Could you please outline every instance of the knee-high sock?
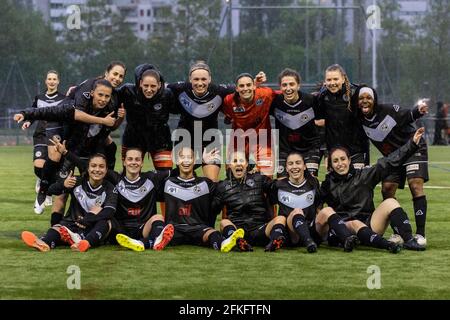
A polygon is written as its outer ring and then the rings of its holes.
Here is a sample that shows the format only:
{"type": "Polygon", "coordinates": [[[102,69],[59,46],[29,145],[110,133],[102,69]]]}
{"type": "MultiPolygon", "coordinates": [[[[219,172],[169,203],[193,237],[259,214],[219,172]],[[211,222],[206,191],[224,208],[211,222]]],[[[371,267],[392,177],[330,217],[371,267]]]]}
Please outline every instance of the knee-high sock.
{"type": "Polygon", "coordinates": [[[348,229],[345,224],[345,223],[337,213],[331,215],[328,219],[328,224],[330,228],[334,230],[336,235],[339,239],[343,243],[347,238],[351,236],[352,234],[348,229]]]}
{"type": "Polygon", "coordinates": [[[105,238],[107,233],[109,230],[109,226],[106,220],[102,220],[98,221],[85,237],[85,241],[86,239],[92,247],[100,245],[101,241],[105,238]]]}
{"type": "Polygon", "coordinates": [[[415,215],[416,231],[416,233],[421,235],[425,237],[425,225],[426,221],[427,205],[427,200],[425,195],[413,199],[413,203],[415,215]]]}
{"type": "Polygon", "coordinates": [[[393,229],[402,237],[404,241],[408,241],[409,240],[413,237],[412,232],[411,224],[410,223],[407,215],[405,211],[400,207],[395,209],[391,212],[389,216],[390,220],[390,224],[393,229]]]}

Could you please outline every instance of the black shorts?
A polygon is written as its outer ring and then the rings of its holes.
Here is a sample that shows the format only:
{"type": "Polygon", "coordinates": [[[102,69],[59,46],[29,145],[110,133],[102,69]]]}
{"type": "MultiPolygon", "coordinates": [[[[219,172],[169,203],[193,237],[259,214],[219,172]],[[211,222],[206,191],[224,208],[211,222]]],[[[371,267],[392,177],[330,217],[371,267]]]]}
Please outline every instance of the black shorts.
{"type": "Polygon", "coordinates": [[[117,243],[116,239],[116,235],[120,233],[123,234],[127,235],[129,237],[134,239],[139,240],[143,238],[143,229],[145,224],[131,225],[126,225],[120,221],[114,218],[112,220],[111,218],[112,229],[109,236],[109,242],[113,244],[117,243]]]}
{"type": "Polygon", "coordinates": [[[247,242],[253,246],[265,246],[268,244],[269,240],[265,233],[266,228],[268,224],[264,222],[264,224],[258,226],[250,229],[246,229],[244,228],[245,233],[244,238],[247,242]]]}
{"type": "Polygon", "coordinates": [[[367,165],[367,163],[368,155],[365,153],[356,153],[352,155],[351,156],[351,163],[354,167],[356,169],[360,169],[367,165]]]}
{"type": "Polygon", "coordinates": [[[64,130],[63,125],[59,123],[50,122],[47,124],[46,133],[47,144],[51,146],[52,145],[53,145],[49,140],[54,138],[58,139],[62,142],[64,139],[64,130]]]}
{"type": "Polygon", "coordinates": [[[405,162],[402,167],[392,171],[391,174],[384,179],[383,182],[388,182],[397,183],[399,189],[404,189],[406,179],[415,178],[422,178],[426,183],[429,179],[428,166],[428,157],[427,146],[422,147],[405,162]]]}
{"type": "Polygon", "coordinates": [[[168,245],[181,245],[185,244],[190,245],[206,245],[203,241],[203,237],[206,232],[212,228],[208,226],[203,224],[194,226],[182,224],[174,224],[174,234],[172,239],[168,245]]]}
{"type": "MultiPolygon", "coordinates": [[[[304,161],[308,170],[312,175],[316,176],[318,175],[320,160],[320,151],[317,147],[312,149],[305,152],[301,153],[304,159],[304,161]]],[[[290,152],[296,150],[280,150],[278,162],[277,177],[287,177],[286,167],[286,163],[287,157],[290,152]]]]}

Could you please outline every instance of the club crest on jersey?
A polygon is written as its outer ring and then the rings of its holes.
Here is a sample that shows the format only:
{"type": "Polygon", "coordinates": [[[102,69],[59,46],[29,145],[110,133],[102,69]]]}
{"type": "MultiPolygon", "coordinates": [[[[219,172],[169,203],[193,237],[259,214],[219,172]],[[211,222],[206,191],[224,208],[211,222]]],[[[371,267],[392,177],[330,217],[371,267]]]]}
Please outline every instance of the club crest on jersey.
{"type": "Polygon", "coordinates": [[[195,187],[194,185],[193,191],[196,193],[200,193],[201,192],[201,188],[197,185],[195,187]]]}
{"type": "Polygon", "coordinates": [[[86,99],[90,99],[90,92],[83,92],[82,94],[86,99]]]}
{"type": "Polygon", "coordinates": [[[67,171],[60,171],[59,173],[59,177],[63,179],[67,178],[68,174],[67,171]]]}
{"type": "Polygon", "coordinates": [[[387,131],[389,128],[390,127],[386,124],[382,124],[381,129],[383,131],[387,131]]]}
{"type": "Polygon", "coordinates": [[[214,103],[209,103],[207,106],[207,110],[209,111],[213,110],[215,106],[214,103]]]}
{"type": "Polygon", "coordinates": [[[36,151],[35,154],[36,157],[41,157],[42,156],[42,152],[40,151],[36,151]]]}
{"type": "Polygon", "coordinates": [[[95,205],[97,206],[101,206],[102,202],[102,197],[100,196],[96,198],[95,201],[95,205]]]}
{"type": "Polygon", "coordinates": [[[142,186],[139,190],[140,193],[146,193],[147,192],[147,188],[144,186],[142,186]]]}
{"type": "Polygon", "coordinates": [[[257,99],[255,103],[256,106],[261,106],[262,105],[264,100],[261,98],[259,99],[257,99]]]}
{"type": "Polygon", "coordinates": [[[314,196],[312,194],[308,194],[307,197],[306,196],[308,202],[312,203],[314,199],[314,196]]]}
{"type": "Polygon", "coordinates": [[[349,97],[345,94],[344,93],[343,97],[342,97],[345,102],[348,102],[349,101],[349,97]]]}
{"type": "Polygon", "coordinates": [[[162,104],[159,103],[154,105],[154,110],[157,111],[161,110],[162,108],[162,104]]]}
{"type": "Polygon", "coordinates": [[[305,122],[309,120],[309,115],[307,114],[303,114],[301,117],[301,119],[305,122]]]}
{"type": "Polygon", "coordinates": [[[255,185],[255,181],[252,179],[248,179],[246,182],[246,184],[250,187],[254,187],[255,185]]]}
{"type": "Polygon", "coordinates": [[[290,197],[286,195],[284,195],[283,197],[282,195],[281,202],[286,203],[290,203],[290,197]]]}
{"type": "Polygon", "coordinates": [[[280,165],[279,167],[278,165],[277,173],[280,174],[284,172],[284,166],[280,165]]]}
{"type": "Polygon", "coordinates": [[[245,112],[245,110],[243,106],[237,106],[233,107],[233,112],[236,113],[241,113],[245,112]]]}

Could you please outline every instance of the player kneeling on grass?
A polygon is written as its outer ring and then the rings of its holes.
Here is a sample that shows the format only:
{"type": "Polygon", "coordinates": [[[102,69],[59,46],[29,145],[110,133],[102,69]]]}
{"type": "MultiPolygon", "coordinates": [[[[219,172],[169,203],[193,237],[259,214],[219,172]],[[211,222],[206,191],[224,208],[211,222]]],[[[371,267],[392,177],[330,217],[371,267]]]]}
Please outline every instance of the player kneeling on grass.
{"type": "Polygon", "coordinates": [[[236,243],[240,251],[252,251],[252,245],[265,246],[265,251],[274,251],[282,247],[286,239],[286,219],[283,215],[272,218],[271,209],[266,198],[266,193],[268,193],[272,184],[272,180],[266,176],[259,173],[247,173],[248,161],[244,152],[231,152],[229,168],[227,174],[230,178],[220,182],[217,188],[214,199],[214,207],[219,208],[225,207],[227,218],[221,219],[220,228],[223,235],[228,238],[223,244],[222,251],[226,252],[231,250],[236,243]]]}
{"type": "MultiPolygon", "coordinates": [[[[175,177],[169,177],[165,182],[162,196],[166,204],[166,214],[165,218],[167,223],[173,224],[175,232],[169,245],[178,245],[185,244],[209,246],[216,250],[220,250],[223,239],[222,235],[219,231],[214,229],[216,215],[213,212],[212,204],[213,198],[217,184],[205,177],[197,177],[194,173],[194,153],[192,149],[188,147],[180,147],[175,149],[176,155],[176,161],[179,171],[179,175],[175,177]]],[[[242,230],[231,236],[235,237],[243,236],[242,230]]]]}
{"type": "MultiPolygon", "coordinates": [[[[328,225],[335,231],[343,230],[345,225],[352,233],[342,231],[338,236],[341,240],[355,233],[363,244],[389,250],[395,254],[400,250],[401,244],[390,242],[382,237],[389,223],[404,240],[403,248],[420,251],[425,250],[425,246],[419,244],[413,236],[411,226],[407,215],[395,198],[385,199],[376,209],[373,202],[374,188],[379,183],[394,170],[403,165],[404,161],[418,150],[420,141],[425,129],[421,127],[407,143],[386,157],[379,159],[374,166],[357,169],[352,168],[348,151],[344,148],[335,148],[330,151],[331,171],[321,186],[321,197],[329,206],[319,212],[316,223],[323,226],[322,233],[326,233],[328,225]]],[[[355,242],[349,243],[352,247],[355,242]]]]}
{"type": "Polygon", "coordinates": [[[44,252],[54,248],[62,243],[69,244],[74,251],[87,251],[90,247],[99,246],[106,237],[110,229],[110,220],[116,211],[117,197],[117,192],[112,184],[104,180],[107,170],[107,163],[104,155],[100,154],[95,154],[89,158],[87,174],[82,177],[74,177],[71,172],[67,178],[51,185],[49,189],[49,193],[55,195],[59,195],[63,193],[71,193],[71,198],[70,207],[66,215],[60,223],[50,228],[44,236],[40,238],[36,237],[33,233],[26,231],[22,232],[22,240],[29,246],[44,252]]]}

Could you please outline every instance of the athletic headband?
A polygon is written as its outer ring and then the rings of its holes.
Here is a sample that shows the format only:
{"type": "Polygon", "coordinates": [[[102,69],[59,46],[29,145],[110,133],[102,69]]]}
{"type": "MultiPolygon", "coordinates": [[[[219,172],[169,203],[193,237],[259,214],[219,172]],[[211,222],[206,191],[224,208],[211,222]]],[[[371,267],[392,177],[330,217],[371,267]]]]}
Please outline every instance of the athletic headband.
{"type": "Polygon", "coordinates": [[[240,74],[236,77],[235,82],[236,83],[242,78],[244,77],[248,77],[252,79],[253,79],[253,76],[249,73],[242,73],[240,74]]]}
{"type": "Polygon", "coordinates": [[[374,93],[372,89],[368,87],[364,87],[360,89],[359,94],[359,98],[362,94],[366,93],[369,94],[372,98],[373,100],[374,98],[374,93]]]}
{"type": "Polygon", "coordinates": [[[192,65],[190,69],[189,74],[190,75],[196,70],[202,69],[200,70],[206,70],[210,75],[211,73],[209,66],[206,63],[200,62],[192,65]]]}

